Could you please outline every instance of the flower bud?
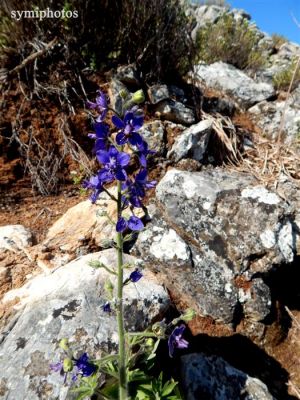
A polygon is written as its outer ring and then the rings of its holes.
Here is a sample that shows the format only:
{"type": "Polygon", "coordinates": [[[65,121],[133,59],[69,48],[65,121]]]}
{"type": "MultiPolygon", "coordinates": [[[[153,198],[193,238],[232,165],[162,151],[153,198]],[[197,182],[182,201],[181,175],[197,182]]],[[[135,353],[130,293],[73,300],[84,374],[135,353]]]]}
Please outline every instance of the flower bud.
{"type": "Polygon", "coordinates": [[[155,343],[153,338],[148,338],[145,342],[146,347],[151,348],[151,350],[154,346],[154,342],[155,343]]]}
{"type": "Polygon", "coordinates": [[[113,246],[113,241],[109,239],[103,239],[100,244],[101,246],[102,247],[106,249],[107,248],[109,248],[113,246]]]}
{"type": "Polygon", "coordinates": [[[164,336],[167,326],[164,321],[159,321],[161,322],[156,322],[152,327],[152,331],[158,336],[164,336]]]}
{"type": "Polygon", "coordinates": [[[59,343],[59,347],[64,350],[67,351],[69,346],[68,345],[68,339],[66,338],[62,338],[59,343]]]}
{"type": "Polygon", "coordinates": [[[128,91],[125,89],[121,89],[119,93],[119,95],[122,97],[120,98],[126,99],[128,96],[128,91]]]}
{"type": "Polygon", "coordinates": [[[145,97],[142,89],[139,90],[134,93],[133,94],[131,99],[133,103],[138,104],[140,104],[144,102],[145,101],[145,97]]]}
{"type": "Polygon", "coordinates": [[[194,317],[195,319],[196,314],[195,310],[194,310],[190,308],[186,309],[188,310],[185,310],[184,314],[181,315],[180,319],[183,321],[188,322],[192,320],[194,317]]]}
{"type": "Polygon", "coordinates": [[[73,370],[73,361],[69,358],[65,358],[63,362],[63,368],[64,372],[69,372],[73,370]]]}
{"type": "Polygon", "coordinates": [[[110,299],[111,297],[112,299],[114,286],[112,283],[110,279],[109,279],[105,281],[104,285],[104,289],[110,299]]]}

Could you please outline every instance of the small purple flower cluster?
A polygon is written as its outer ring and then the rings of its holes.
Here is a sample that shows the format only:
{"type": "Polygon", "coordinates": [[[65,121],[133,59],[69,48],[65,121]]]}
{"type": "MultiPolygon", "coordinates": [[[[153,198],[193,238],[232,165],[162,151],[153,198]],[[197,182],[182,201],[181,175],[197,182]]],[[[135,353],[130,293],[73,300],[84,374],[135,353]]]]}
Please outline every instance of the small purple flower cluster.
{"type": "MultiPolygon", "coordinates": [[[[104,185],[116,181],[122,182],[122,209],[129,207],[134,207],[139,208],[143,206],[142,201],[145,196],[146,190],[154,187],[156,182],[147,180],[147,157],[155,152],[149,149],[147,144],[139,132],[143,125],[144,118],[137,105],[126,111],[123,118],[115,113],[111,119],[112,123],[117,131],[115,135],[110,132],[108,124],[104,122],[109,110],[108,100],[105,94],[99,91],[95,102],[87,102],[88,107],[98,112],[99,114],[94,125],[95,133],[91,133],[87,136],[95,140],[94,152],[101,168],[96,175],[83,182],[83,187],[92,190],[91,200],[94,204],[99,196],[105,189],[104,185]],[[140,165],[140,169],[134,177],[129,177],[127,169],[131,160],[131,155],[123,151],[125,145],[131,150],[132,154],[137,156],[140,165]]],[[[122,232],[128,229],[135,231],[141,230],[144,226],[139,217],[133,215],[127,220],[120,214],[116,226],[116,232],[122,232]]]]}
{"type": "Polygon", "coordinates": [[[175,327],[175,328],[170,335],[168,339],[169,356],[172,357],[176,348],[180,349],[184,349],[188,347],[189,343],[184,339],[183,338],[183,333],[186,328],[183,324],[182,325],[175,327]]]}
{"type": "Polygon", "coordinates": [[[54,372],[60,372],[60,374],[64,376],[65,383],[67,379],[68,373],[72,372],[72,378],[71,378],[73,382],[77,380],[78,376],[88,377],[95,373],[97,369],[95,365],[91,363],[87,354],[88,353],[83,353],[78,359],[72,358],[65,358],[64,361],[58,361],[60,362],[50,364],[50,369],[54,372]],[[74,369],[75,366],[75,371],[74,369]]]}

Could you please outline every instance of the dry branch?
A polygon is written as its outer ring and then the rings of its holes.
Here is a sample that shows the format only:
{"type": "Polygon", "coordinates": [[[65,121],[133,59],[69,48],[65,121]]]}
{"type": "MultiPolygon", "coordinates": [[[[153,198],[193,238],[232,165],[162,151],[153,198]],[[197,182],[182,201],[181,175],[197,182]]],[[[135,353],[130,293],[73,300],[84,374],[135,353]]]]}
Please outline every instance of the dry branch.
{"type": "Polygon", "coordinates": [[[56,44],[57,40],[57,38],[54,38],[52,41],[47,44],[46,44],[44,48],[31,54],[22,61],[21,64],[20,64],[8,72],[8,74],[7,74],[9,77],[17,73],[22,69],[28,64],[32,62],[36,59],[44,54],[52,47],[56,44]]]}

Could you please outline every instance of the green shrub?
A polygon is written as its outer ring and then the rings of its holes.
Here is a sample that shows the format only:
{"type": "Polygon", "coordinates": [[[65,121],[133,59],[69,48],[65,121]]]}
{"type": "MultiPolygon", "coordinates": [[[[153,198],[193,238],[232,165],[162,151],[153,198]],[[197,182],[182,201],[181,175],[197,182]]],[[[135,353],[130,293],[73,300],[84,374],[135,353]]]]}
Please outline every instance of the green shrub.
{"type": "Polygon", "coordinates": [[[199,61],[200,60],[210,64],[218,61],[222,61],[233,65],[241,69],[257,70],[263,66],[265,62],[262,49],[258,48],[258,44],[259,38],[246,19],[235,20],[232,14],[224,13],[216,23],[209,23],[198,31],[197,38],[197,48],[199,61]]]}
{"type": "Polygon", "coordinates": [[[188,22],[181,0],[150,0],[146,1],[134,0],[74,0],[70,2],[66,0],[54,0],[50,6],[48,0],[11,0],[4,2],[3,11],[11,20],[11,10],[44,10],[48,7],[52,10],[78,10],[78,18],[46,18],[42,20],[31,18],[24,18],[17,22],[17,29],[12,31],[10,40],[17,43],[16,50],[20,54],[19,61],[32,52],[32,46],[24,47],[24,43],[29,43],[37,40],[46,43],[52,40],[56,35],[61,43],[60,58],[63,62],[70,63],[73,68],[82,68],[92,66],[93,69],[108,68],[117,64],[137,62],[137,66],[145,80],[165,80],[179,74],[185,73],[193,61],[191,41],[189,35],[191,28],[188,22]]]}
{"type": "MultiPolygon", "coordinates": [[[[273,81],[274,87],[278,90],[287,91],[289,88],[298,60],[297,58],[294,58],[292,62],[283,70],[277,73],[273,76],[273,81]]],[[[296,88],[300,82],[300,69],[298,66],[295,76],[294,81],[292,86],[292,90],[296,88]]]]}
{"type": "Polygon", "coordinates": [[[287,38],[282,35],[278,34],[272,34],[273,45],[276,50],[278,51],[281,46],[288,41],[287,38]]]}

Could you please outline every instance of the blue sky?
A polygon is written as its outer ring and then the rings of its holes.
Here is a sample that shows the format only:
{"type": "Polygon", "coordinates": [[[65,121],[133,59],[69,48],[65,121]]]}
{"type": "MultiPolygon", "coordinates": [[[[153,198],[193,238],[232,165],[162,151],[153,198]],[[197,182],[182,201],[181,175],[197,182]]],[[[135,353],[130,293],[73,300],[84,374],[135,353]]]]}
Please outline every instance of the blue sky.
{"type": "Polygon", "coordinates": [[[234,8],[242,8],[250,14],[260,29],[270,34],[275,33],[282,34],[290,40],[300,44],[300,29],[293,21],[291,14],[293,14],[300,24],[300,0],[228,0],[227,2],[234,8]]]}

